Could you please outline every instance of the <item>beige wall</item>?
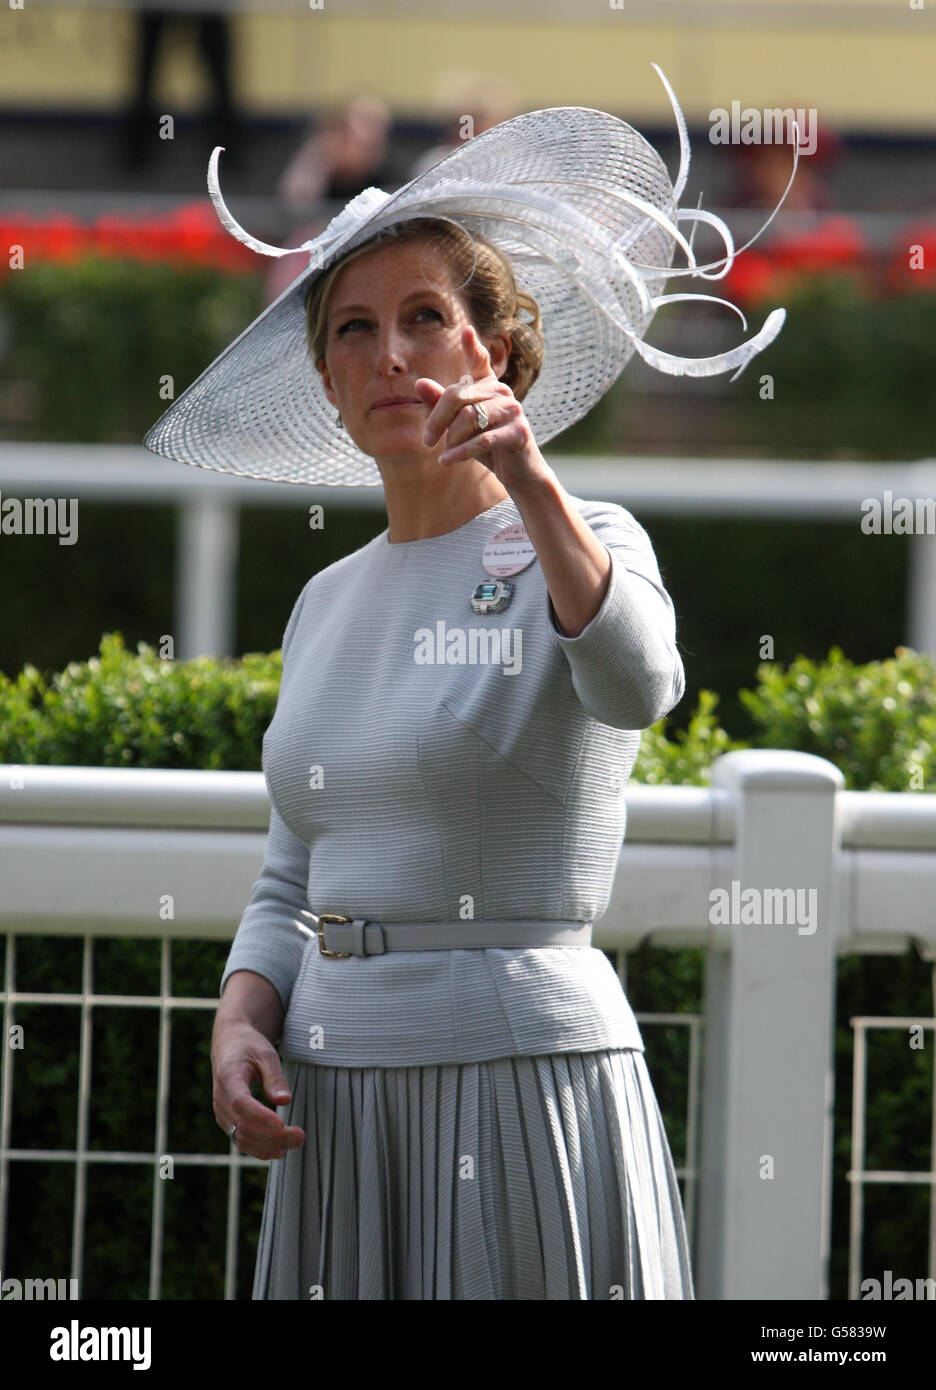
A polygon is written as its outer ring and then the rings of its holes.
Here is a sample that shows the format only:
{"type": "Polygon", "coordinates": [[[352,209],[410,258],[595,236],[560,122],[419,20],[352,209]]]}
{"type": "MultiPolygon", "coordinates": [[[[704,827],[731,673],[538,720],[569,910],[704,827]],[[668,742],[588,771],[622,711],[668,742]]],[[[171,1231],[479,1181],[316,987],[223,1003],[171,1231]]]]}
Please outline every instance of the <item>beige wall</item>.
{"type": "MultiPolygon", "coordinates": [[[[479,15],[468,2],[449,5],[447,18],[395,15],[390,1],[380,18],[337,16],[326,8],[290,14],[237,15],[235,19],[240,101],[254,112],[305,111],[356,89],[381,94],[401,113],[439,110],[445,71],[472,67],[514,82],[523,107],[570,104],[598,106],[636,117],[667,118],[668,104],[649,61],[660,62],[691,121],[704,119],[713,106],[809,105],[833,125],[936,131],[936,0],[927,0],[933,10],[911,11],[910,0],[893,0],[889,18],[869,25],[848,21],[848,7],[813,3],[810,25],[792,0],[789,23],[776,28],[777,5],[747,4],[744,13],[758,18],[745,29],[730,21],[735,5],[699,6],[721,12],[720,23],[650,24],[581,0],[589,21],[497,20],[479,15]],[[817,26],[824,7],[829,15],[827,28],[817,26]]],[[[0,98],[4,105],[42,106],[52,102],[100,108],[121,103],[128,92],[134,21],[126,9],[37,7],[27,0],[21,12],[0,3],[0,98]]],[[[190,110],[203,96],[202,76],[182,36],[177,36],[160,77],[157,106],[168,112],[190,110]]],[[[856,0],[851,19],[869,8],[870,0],[856,0]]]]}

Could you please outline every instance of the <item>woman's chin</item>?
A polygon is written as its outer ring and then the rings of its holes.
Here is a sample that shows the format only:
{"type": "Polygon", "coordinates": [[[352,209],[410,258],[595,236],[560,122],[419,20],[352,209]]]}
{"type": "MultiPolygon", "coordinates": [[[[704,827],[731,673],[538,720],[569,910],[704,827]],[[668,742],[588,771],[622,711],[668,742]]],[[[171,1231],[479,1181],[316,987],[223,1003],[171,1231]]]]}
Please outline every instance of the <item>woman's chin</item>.
{"type": "Polygon", "coordinates": [[[405,421],[399,417],[395,420],[389,420],[369,429],[366,436],[366,443],[355,440],[359,447],[372,456],[393,460],[423,461],[434,457],[435,450],[426,446],[424,441],[425,417],[421,417],[416,421],[405,421]]]}

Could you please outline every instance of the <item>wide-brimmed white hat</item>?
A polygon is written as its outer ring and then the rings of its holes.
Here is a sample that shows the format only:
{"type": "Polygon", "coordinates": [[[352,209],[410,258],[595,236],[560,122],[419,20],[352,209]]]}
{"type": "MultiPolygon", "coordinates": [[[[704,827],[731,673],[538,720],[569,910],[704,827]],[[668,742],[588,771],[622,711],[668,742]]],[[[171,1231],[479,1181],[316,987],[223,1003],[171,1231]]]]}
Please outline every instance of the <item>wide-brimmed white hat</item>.
{"type": "Polygon", "coordinates": [[[560,107],[520,114],[469,140],[392,194],[370,187],[355,196],[318,237],[295,248],[278,248],[253,238],[233,219],[222,199],[218,182],[219,146],[213,150],[208,171],[209,192],[223,227],[254,251],[272,256],[306,253],[310,265],[176,399],[143,437],[146,448],[170,459],[210,469],[269,480],[328,485],[380,485],[381,478],[374,460],[360,451],[339,424],[307,347],[305,299],[313,281],[347,252],[389,226],[414,217],[446,218],[491,242],[509,257],[519,287],[536,298],[541,314],[546,353],[540,375],[523,400],[523,409],[540,446],[583,417],[611,386],[635,351],[657,370],[674,375],[708,376],[742,368],[778,335],[786,310],[772,310],[758,333],[731,350],[700,359],[664,353],[642,341],[658,307],[678,299],[712,299],[744,315],[729,301],[691,292],[663,295],[664,283],[674,275],[716,280],[728,273],[736,253],[726,224],[707,210],[677,208],[690,168],[686,123],[669,83],[654,63],[673,106],[680,140],[680,167],[674,184],[659,154],[632,126],[608,113],[584,107],[560,107]],[[701,267],[677,223],[690,221],[711,224],[725,240],[725,256],[701,267]],[[686,256],[685,266],[672,266],[677,246],[686,256]]]}

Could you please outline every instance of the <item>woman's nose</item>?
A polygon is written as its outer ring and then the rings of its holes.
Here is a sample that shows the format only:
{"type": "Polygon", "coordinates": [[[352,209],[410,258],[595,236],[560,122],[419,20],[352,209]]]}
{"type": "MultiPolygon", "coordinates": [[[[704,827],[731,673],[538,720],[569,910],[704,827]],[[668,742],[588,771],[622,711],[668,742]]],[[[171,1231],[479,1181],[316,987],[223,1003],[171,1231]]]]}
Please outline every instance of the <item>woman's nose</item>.
{"type": "Polygon", "coordinates": [[[375,367],[380,374],[397,374],[406,372],[405,348],[403,340],[395,326],[390,326],[380,331],[375,367]]]}

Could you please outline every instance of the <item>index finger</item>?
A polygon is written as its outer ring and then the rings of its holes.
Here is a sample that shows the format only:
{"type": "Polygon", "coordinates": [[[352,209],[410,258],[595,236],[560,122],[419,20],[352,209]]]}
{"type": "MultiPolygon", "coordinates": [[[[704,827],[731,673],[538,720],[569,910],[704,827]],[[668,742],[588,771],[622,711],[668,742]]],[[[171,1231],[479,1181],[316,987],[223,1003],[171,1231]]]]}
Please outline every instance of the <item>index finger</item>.
{"type": "Polygon", "coordinates": [[[468,324],[463,330],[462,340],[465,351],[471,355],[472,365],[470,380],[477,380],[492,374],[491,360],[488,350],[480,338],[473,324],[468,324]]]}

